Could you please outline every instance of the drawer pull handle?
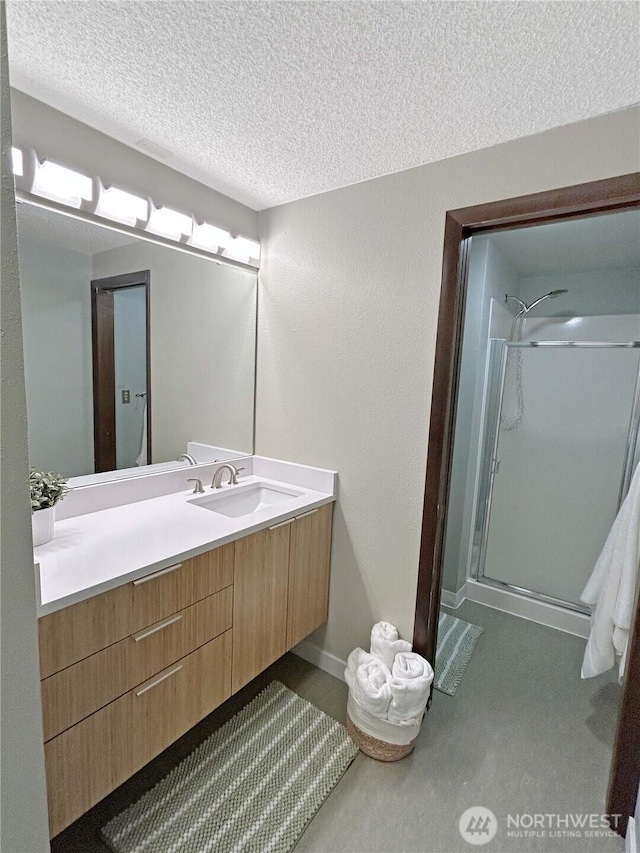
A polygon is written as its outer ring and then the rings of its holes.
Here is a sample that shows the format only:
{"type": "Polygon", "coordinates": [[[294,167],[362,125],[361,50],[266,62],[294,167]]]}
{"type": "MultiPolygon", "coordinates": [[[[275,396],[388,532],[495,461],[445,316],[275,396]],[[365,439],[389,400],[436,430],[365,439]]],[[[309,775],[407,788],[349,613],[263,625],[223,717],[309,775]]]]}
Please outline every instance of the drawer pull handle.
{"type": "Polygon", "coordinates": [[[132,635],[134,641],[137,642],[148,637],[153,634],[179,621],[183,618],[183,614],[176,614],[162,621],[139,633],[132,635]]]}
{"type": "Polygon", "coordinates": [[[151,683],[147,685],[140,690],[135,692],[138,698],[148,691],[152,689],[171,676],[175,674],[180,671],[183,667],[183,665],[180,665],[169,671],[166,672],[151,683]]]}
{"type": "Polygon", "coordinates": [[[289,519],[269,527],[268,529],[271,531],[276,529],[290,524],[294,522],[296,518],[292,518],[290,519],[289,519]]]}
{"type": "Polygon", "coordinates": [[[182,567],[182,563],[177,564],[169,567],[133,581],[133,586],[138,586],[150,581],[158,577],[172,572],[182,567]]]}
{"type": "Polygon", "coordinates": [[[296,520],[298,520],[309,516],[315,514],[318,510],[318,508],[315,508],[296,517],[296,520]]]}

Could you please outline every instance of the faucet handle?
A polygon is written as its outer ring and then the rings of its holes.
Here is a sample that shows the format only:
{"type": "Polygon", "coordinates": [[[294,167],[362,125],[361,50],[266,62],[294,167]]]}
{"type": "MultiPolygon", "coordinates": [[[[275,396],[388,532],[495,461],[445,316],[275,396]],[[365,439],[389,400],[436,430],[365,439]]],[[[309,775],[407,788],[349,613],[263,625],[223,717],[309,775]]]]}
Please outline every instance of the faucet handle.
{"type": "Polygon", "coordinates": [[[195,484],[193,494],[204,494],[205,491],[203,485],[202,481],[198,478],[187,478],[187,482],[194,482],[195,484]]]}
{"type": "Polygon", "coordinates": [[[245,466],[241,467],[235,468],[234,472],[231,477],[230,483],[234,485],[238,484],[237,476],[240,471],[245,471],[245,466]]]}

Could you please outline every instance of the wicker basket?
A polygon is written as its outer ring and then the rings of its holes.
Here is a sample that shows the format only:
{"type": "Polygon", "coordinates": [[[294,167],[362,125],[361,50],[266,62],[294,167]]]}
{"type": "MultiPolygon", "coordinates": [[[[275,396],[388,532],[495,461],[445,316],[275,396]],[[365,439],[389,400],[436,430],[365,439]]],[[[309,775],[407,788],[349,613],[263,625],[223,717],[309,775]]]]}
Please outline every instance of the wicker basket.
{"type": "Polygon", "coordinates": [[[381,761],[390,762],[401,760],[407,756],[413,751],[417,738],[412,741],[408,744],[401,745],[388,743],[371,736],[360,730],[353,722],[347,712],[346,723],[346,728],[351,738],[358,748],[374,759],[381,761]]]}

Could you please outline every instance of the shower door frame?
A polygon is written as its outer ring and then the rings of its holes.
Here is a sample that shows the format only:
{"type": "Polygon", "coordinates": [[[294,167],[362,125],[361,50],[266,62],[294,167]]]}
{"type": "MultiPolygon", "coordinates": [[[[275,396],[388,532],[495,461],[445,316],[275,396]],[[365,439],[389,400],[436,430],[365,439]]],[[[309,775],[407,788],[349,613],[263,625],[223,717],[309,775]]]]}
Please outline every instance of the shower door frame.
{"type": "MultiPolygon", "coordinates": [[[[497,471],[501,419],[508,350],[559,349],[640,349],[640,341],[586,341],[539,340],[533,341],[503,341],[499,357],[500,363],[498,403],[493,414],[490,452],[481,451],[488,459],[481,459],[480,465],[485,475],[487,485],[483,495],[479,489],[474,521],[474,531],[478,530],[478,514],[482,512],[482,534],[477,562],[471,572],[472,578],[486,585],[516,593],[531,599],[562,607],[577,613],[588,614],[592,611],[587,606],[558,598],[542,592],[522,587],[507,581],[485,575],[487,550],[490,528],[493,493],[497,471]]],[[[637,445],[640,428],[640,367],[639,363],[634,384],[621,478],[615,509],[617,513],[627,493],[633,473],[634,449],[637,445]]],[[[481,429],[482,436],[488,428],[486,419],[481,429]]]]}
{"type": "MultiPolygon", "coordinates": [[[[437,330],[435,359],[432,386],[426,473],[413,640],[414,649],[433,662],[435,655],[442,582],[444,533],[446,525],[460,369],[462,339],[471,237],[478,234],[606,213],[640,207],[640,171],[618,177],[447,211],[445,220],[442,280],[437,330]]],[[[628,667],[615,745],[607,807],[609,814],[622,814],[622,821],[615,828],[623,835],[629,817],[633,813],[640,775],[640,745],[635,734],[640,723],[640,609],[636,608],[628,659],[628,667]]]]}

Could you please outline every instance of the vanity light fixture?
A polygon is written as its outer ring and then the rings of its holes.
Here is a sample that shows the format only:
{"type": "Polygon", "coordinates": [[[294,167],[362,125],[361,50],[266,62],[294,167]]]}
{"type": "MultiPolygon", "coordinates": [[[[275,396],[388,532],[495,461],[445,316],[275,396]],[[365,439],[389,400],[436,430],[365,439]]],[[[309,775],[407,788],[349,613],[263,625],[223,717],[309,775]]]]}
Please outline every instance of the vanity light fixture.
{"type": "Polygon", "coordinates": [[[95,211],[97,215],[135,227],[138,220],[146,222],[149,215],[149,203],[146,199],[109,185],[103,186],[98,178],[99,190],[99,195],[95,211]]]}
{"type": "Polygon", "coordinates": [[[37,161],[36,169],[32,191],[36,194],[77,208],[81,206],[83,200],[91,201],[93,197],[93,183],[91,178],[73,170],[62,166],[46,159],[37,161]]]}
{"type": "Polygon", "coordinates": [[[11,150],[12,154],[12,166],[13,174],[19,177],[23,176],[24,172],[24,168],[23,153],[21,149],[14,147],[13,146],[11,150]]]}
{"type": "Polygon", "coordinates": [[[193,228],[193,218],[165,206],[155,207],[152,202],[150,218],[146,226],[146,230],[174,240],[179,240],[184,236],[191,236],[193,228]]]}
{"type": "Polygon", "coordinates": [[[260,257],[260,245],[257,241],[242,237],[236,237],[229,242],[224,251],[225,256],[229,257],[248,264],[251,259],[258,261],[260,257]]]}
{"type": "Polygon", "coordinates": [[[230,233],[225,230],[204,222],[200,224],[196,223],[193,229],[193,233],[189,241],[190,244],[208,251],[217,252],[225,248],[229,244],[232,239],[230,233]]]}
{"type": "Polygon", "coordinates": [[[240,236],[233,237],[228,230],[203,221],[197,222],[192,214],[179,212],[162,204],[156,205],[153,200],[105,183],[100,176],[87,176],[73,169],[52,161],[30,148],[13,148],[12,154],[17,200],[31,200],[33,204],[56,209],[60,206],[79,209],[78,218],[88,219],[108,227],[106,222],[98,220],[112,220],[112,228],[147,234],[147,239],[152,240],[151,233],[159,236],[157,242],[171,241],[181,245],[175,247],[194,254],[207,255],[228,266],[243,266],[256,271],[259,267],[260,243],[256,240],[240,236]],[[37,202],[36,196],[48,201],[37,202]]]}

